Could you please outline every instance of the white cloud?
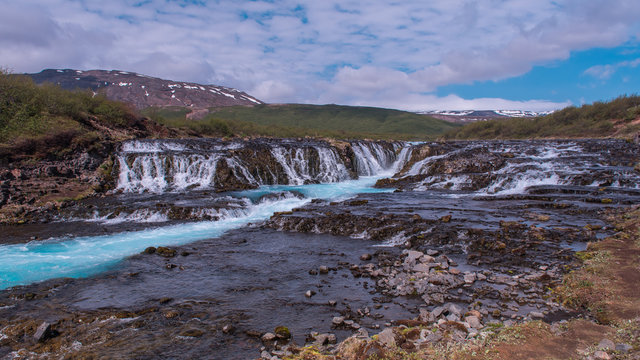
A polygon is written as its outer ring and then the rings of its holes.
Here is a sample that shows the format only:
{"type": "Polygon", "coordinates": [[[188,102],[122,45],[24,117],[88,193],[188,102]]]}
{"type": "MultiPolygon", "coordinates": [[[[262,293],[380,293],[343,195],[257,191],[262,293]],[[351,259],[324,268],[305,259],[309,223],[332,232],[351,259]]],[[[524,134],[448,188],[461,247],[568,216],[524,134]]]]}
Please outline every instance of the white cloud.
{"type": "Polygon", "coordinates": [[[615,64],[597,65],[591,67],[587,69],[583,72],[584,75],[588,75],[597,78],[601,80],[607,80],[621,68],[637,68],[640,64],[640,58],[630,61],[625,61],[619,62],[615,64]]]}
{"type": "MultiPolygon", "coordinates": [[[[271,102],[337,102],[347,104],[367,103],[402,108],[422,101],[439,100],[430,94],[440,86],[504,79],[526,73],[534,66],[568,58],[572,51],[619,45],[635,35],[640,24],[640,3],[635,0],[517,0],[464,2],[446,0],[418,1],[307,0],[243,1],[222,0],[207,2],[148,0],[135,7],[129,0],[113,0],[105,2],[61,0],[21,0],[0,0],[0,64],[21,72],[36,72],[47,67],[124,69],[170,79],[222,84],[253,92],[255,96],[271,102]]],[[[440,103],[455,105],[462,102],[443,98],[440,103]]],[[[537,102],[512,104],[538,107],[537,102]]],[[[599,69],[600,76],[607,76],[607,69],[599,69]]],[[[478,99],[478,106],[489,102],[485,99],[478,99]]]]}

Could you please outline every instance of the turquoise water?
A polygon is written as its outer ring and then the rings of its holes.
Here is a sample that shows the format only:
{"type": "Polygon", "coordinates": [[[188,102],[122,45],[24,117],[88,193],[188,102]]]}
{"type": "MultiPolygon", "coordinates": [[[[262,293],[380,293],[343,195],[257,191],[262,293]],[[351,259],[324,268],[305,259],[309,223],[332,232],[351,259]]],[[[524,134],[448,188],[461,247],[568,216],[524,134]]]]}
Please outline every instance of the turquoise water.
{"type": "Polygon", "coordinates": [[[91,276],[110,269],[117,265],[124,258],[139,253],[149,246],[161,246],[180,245],[209,238],[217,237],[230,230],[239,228],[249,223],[268,219],[274,212],[287,211],[305,204],[315,198],[335,200],[345,199],[360,193],[388,192],[393,190],[371,188],[379,177],[368,177],[336,183],[292,186],[265,186],[258,189],[233,193],[236,196],[246,197],[255,201],[262,195],[286,191],[296,191],[303,194],[304,198],[287,198],[261,202],[250,206],[244,215],[220,220],[167,226],[140,231],[117,233],[109,235],[63,238],[55,238],[23,244],[0,245],[0,289],[37,282],[53,278],[68,277],[74,278],[91,276]]]}

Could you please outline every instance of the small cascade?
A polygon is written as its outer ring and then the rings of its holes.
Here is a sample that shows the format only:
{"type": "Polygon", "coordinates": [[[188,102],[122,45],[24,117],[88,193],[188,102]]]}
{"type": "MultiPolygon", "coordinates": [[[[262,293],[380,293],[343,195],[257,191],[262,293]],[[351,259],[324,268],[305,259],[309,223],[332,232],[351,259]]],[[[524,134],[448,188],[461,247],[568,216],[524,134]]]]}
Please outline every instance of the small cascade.
{"type": "Polygon", "coordinates": [[[396,145],[396,152],[399,150],[396,161],[394,163],[393,168],[393,172],[396,173],[400,171],[407,163],[411,157],[413,151],[413,147],[405,145],[404,146],[398,147],[396,145]]]}
{"type": "Polygon", "coordinates": [[[287,176],[289,185],[299,185],[322,182],[321,183],[342,181],[351,178],[348,171],[342,160],[333,148],[320,146],[292,148],[294,147],[275,146],[271,149],[271,153],[284,170],[287,176]]]}
{"type": "Polygon", "coordinates": [[[363,176],[371,176],[387,172],[391,170],[396,160],[396,155],[393,149],[383,147],[380,143],[370,142],[355,142],[351,144],[356,158],[355,159],[357,174],[363,176]]]}
{"type": "Polygon", "coordinates": [[[625,144],[621,142],[603,140],[601,144],[594,142],[567,141],[525,142],[480,142],[469,144],[448,144],[445,152],[438,155],[428,156],[415,162],[409,169],[398,175],[417,177],[418,181],[412,188],[416,190],[440,189],[470,191],[483,195],[505,195],[524,194],[534,187],[545,186],[559,187],[566,186],[580,186],[624,188],[637,189],[640,177],[629,164],[635,163],[633,158],[625,159],[619,157],[625,144]],[[621,151],[615,156],[613,151],[621,151]]]}
{"type": "Polygon", "coordinates": [[[159,193],[165,191],[170,187],[176,190],[181,190],[191,187],[197,187],[204,188],[213,186],[219,157],[214,154],[208,156],[195,154],[182,155],[178,154],[151,153],[153,154],[122,154],[117,157],[120,169],[118,188],[126,192],[139,192],[146,191],[159,193]]]}

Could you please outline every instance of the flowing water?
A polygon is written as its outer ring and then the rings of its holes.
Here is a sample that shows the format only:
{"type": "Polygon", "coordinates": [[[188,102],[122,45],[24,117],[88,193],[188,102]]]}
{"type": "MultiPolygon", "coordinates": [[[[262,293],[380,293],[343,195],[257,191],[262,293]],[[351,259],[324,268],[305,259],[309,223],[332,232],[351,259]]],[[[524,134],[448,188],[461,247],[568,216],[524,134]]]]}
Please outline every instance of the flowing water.
{"type": "MultiPolygon", "coordinates": [[[[347,330],[331,330],[331,317],[349,308],[372,307],[374,281],[352,276],[347,264],[359,263],[359,254],[383,250],[398,255],[407,238],[404,231],[386,231],[381,239],[368,231],[348,232],[349,224],[336,224],[334,229],[315,228],[310,231],[284,232],[260,226],[275,213],[292,212],[313,218],[328,213],[342,213],[357,217],[414,216],[433,220],[450,213],[455,220],[448,227],[446,243],[463,270],[476,266],[465,261],[465,229],[497,229],[503,221],[519,220],[532,214],[549,218],[544,224],[531,217],[525,224],[551,229],[563,226],[580,229],[593,224],[606,225],[597,215],[602,209],[637,203],[640,197],[637,147],[620,141],[492,142],[437,144],[350,142],[351,153],[322,142],[299,140],[268,140],[252,143],[205,140],[151,140],[124,142],[117,156],[116,190],[109,196],[89,200],[61,212],[56,223],[5,230],[5,244],[0,246],[0,287],[6,294],[53,287],[46,300],[47,307],[83,311],[143,308],[165,297],[202,322],[198,325],[216,328],[229,320],[242,329],[272,330],[275,325],[287,324],[300,344],[310,330],[333,331],[343,338],[347,330]],[[175,246],[184,255],[169,259],[139,254],[149,246],[175,246]],[[394,187],[374,188],[376,180],[393,177],[403,192],[394,192],[394,187]],[[325,278],[307,273],[322,264],[332,269],[325,278]],[[440,150],[422,159],[416,158],[427,146],[440,150]],[[303,297],[308,289],[318,292],[312,299],[303,297]],[[351,198],[359,199],[361,206],[348,205],[351,198]],[[327,305],[330,299],[338,302],[337,308],[327,305]],[[27,241],[32,235],[45,240],[27,241]],[[209,313],[205,322],[198,314],[209,313]]],[[[160,345],[165,357],[198,357],[215,347],[219,358],[248,358],[256,356],[259,342],[251,339],[221,340],[217,337],[192,341],[163,332],[176,343],[160,345]]],[[[379,316],[362,324],[371,330],[393,319],[410,317],[416,311],[421,299],[389,298],[378,310],[379,316]]],[[[61,315],[41,309],[42,302],[26,302],[6,311],[13,313],[36,313],[54,319],[61,315]]],[[[549,245],[550,251],[582,249],[585,243],[569,241],[549,245]]],[[[435,236],[437,231],[427,230],[423,237],[435,236]]]]}

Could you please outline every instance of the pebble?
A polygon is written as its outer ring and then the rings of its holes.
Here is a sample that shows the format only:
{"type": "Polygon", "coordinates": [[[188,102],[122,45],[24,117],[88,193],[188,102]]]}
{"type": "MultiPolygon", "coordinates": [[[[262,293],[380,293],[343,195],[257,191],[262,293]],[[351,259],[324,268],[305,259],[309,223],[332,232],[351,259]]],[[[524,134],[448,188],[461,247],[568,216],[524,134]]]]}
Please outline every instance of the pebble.
{"type": "Polygon", "coordinates": [[[368,261],[372,259],[372,255],[368,253],[367,253],[360,255],[360,260],[364,261],[368,261]]]}
{"type": "Polygon", "coordinates": [[[319,269],[319,273],[322,274],[327,274],[329,272],[329,268],[326,266],[320,266],[319,269]]]}
{"type": "Polygon", "coordinates": [[[222,329],[223,333],[228,334],[233,333],[235,331],[235,327],[231,324],[226,324],[222,329]]]}
{"type": "Polygon", "coordinates": [[[262,342],[270,342],[275,340],[276,339],[276,335],[272,333],[265,333],[261,338],[262,342]]]}
{"type": "Polygon", "coordinates": [[[333,317],[332,321],[332,325],[333,324],[337,326],[338,326],[344,323],[345,319],[344,317],[333,317]]]}
{"type": "Polygon", "coordinates": [[[305,294],[306,297],[309,298],[316,294],[316,292],[312,290],[308,290],[305,294]]]}

